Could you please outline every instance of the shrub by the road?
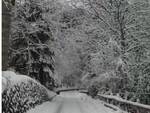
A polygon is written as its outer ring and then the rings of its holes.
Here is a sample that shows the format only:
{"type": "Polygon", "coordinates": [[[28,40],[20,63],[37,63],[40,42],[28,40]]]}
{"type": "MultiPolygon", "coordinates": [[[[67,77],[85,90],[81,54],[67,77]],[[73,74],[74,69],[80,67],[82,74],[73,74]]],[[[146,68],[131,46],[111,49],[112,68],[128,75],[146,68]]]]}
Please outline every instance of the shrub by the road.
{"type": "MultiPolygon", "coordinates": [[[[50,99],[50,95],[47,89],[40,84],[34,80],[30,78],[23,75],[15,75],[14,73],[10,72],[6,73],[8,74],[4,74],[3,78],[5,78],[6,79],[4,84],[2,84],[6,87],[3,89],[2,96],[2,113],[24,113],[28,110],[35,107],[35,106],[43,103],[44,102],[49,100],[50,99]],[[18,78],[19,77],[21,78],[18,78]],[[18,79],[20,80],[17,80],[18,79]]],[[[51,96],[53,96],[53,93],[51,93],[51,96]]]]}
{"type": "Polygon", "coordinates": [[[98,89],[96,85],[92,85],[88,87],[88,93],[93,99],[98,93],[98,89]]]}

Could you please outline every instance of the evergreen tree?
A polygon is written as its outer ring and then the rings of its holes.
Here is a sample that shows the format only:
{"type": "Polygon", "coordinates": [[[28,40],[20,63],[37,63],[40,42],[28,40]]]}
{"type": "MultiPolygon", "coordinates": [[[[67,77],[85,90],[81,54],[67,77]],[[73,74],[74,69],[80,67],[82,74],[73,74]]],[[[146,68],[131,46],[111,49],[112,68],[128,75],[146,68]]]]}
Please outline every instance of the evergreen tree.
{"type": "Polygon", "coordinates": [[[31,77],[34,78],[39,81],[44,85],[51,89],[55,86],[54,77],[54,61],[53,56],[54,58],[54,53],[49,47],[48,42],[52,42],[53,38],[50,25],[44,18],[44,13],[48,13],[48,8],[43,5],[44,1],[42,3],[36,0],[16,0],[16,3],[12,10],[12,14],[11,32],[10,41],[9,62],[9,66],[10,68],[14,68],[15,70],[16,71],[22,74],[26,74],[31,77]]]}

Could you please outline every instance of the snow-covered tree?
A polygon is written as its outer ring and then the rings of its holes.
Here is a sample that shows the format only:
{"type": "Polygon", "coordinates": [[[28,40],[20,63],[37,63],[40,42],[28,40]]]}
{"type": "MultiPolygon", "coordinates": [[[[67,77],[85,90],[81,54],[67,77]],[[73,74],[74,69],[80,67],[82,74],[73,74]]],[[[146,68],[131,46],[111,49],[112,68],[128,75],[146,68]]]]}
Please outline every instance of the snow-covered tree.
{"type": "MultiPolygon", "coordinates": [[[[124,59],[124,55],[126,47],[126,39],[125,28],[128,11],[128,2],[125,0],[117,0],[119,1],[113,0],[82,0],[85,5],[87,12],[90,16],[88,16],[88,24],[91,26],[87,33],[90,38],[89,42],[93,42],[89,44],[94,46],[92,47],[95,47],[94,51],[91,52],[90,56],[93,56],[91,61],[93,65],[94,73],[98,74],[102,74],[106,72],[111,71],[113,70],[117,72],[116,75],[123,79],[127,77],[124,71],[124,67],[125,62],[124,59]]],[[[124,87],[126,86],[121,86],[124,87]]]]}
{"type": "MultiPolygon", "coordinates": [[[[92,22],[90,24],[94,25],[95,29],[93,29],[90,26],[91,30],[88,35],[93,38],[97,37],[96,43],[98,41],[100,46],[95,45],[98,49],[95,48],[96,51],[91,52],[94,57],[91,61],[93,62],[91,67],[93,67],[95,73],[96,72],[109,72],[110,70],[114,70],[116,75],[120,80],[120,86],[118,91],[122,93],[134,91],[134,93],[137,92],[137,86],[141,91],[142,87],[143,86],[138,84],[138,80],[140,82],[142,77],[143,81],[148,81],[150,77],[144,77],[142,76],[149,75],[149,26],[150,28],[149,21],[149,3],[147,0],[139,1],[135,1],[131,4],[126,0],[82,0],[86,7],[88,13],[91,15],[89,21],[91,18],[92,22]],[[110,65],[111,61],[116,65],[112,66],[110,65]],[[108,67],[114,67],[109,70],[106,68],[110,68],[108,67]],[[117,48],[115,51],[113,49],[114,47],[117,48]],[[143,72],[143,71],[145,67],[146,71],[143,72]],[[117,55],[112,56],[114,55],[113,54],[117,53],[117,55]],[[136,86],[134,87],[132,89],[132,86],[136,86]],[[144,78],[148,79],[144,80],[144,78]],[[138,75],[139,79],[137,77],[138,75]],[[129,81],[131,80],[132,82],[129,81]],[[134,84],[131,83],[136,83],[134,84]]],[[[145,87],[149,87],[148,82],[144,82],[146,83],[145,87]]],[[[149,92],[149,90],[146,91],[149,92]]],[[[148,89],[150,88],[145,88],[148,89]]]]}
{"type": "Polygon", "coordinates": [[[44,18],[44,14],[49,12],[49,8],[45,6],[46,1],[25,0],[16,0],[15,6],[13,7],[12,12],[11,32],[10,39],[9,63],[9,67],[16,69],[14,70],[20,73],[25,74],[26,74],[31,77],[36,79],[46,86],[50,89],[51,89],[55,86],[54,75],[54,53],[49,46],[49,42],[52,42],[53,38],[52,34],[51,27],[48,21],[44,18]]]}
{"type": "Polygon", "coordinates": [[[132,94],[135,93],[135,98],[133,99],[140,99],[141,102],[147,104],[149,104],[150,103],[148,99],[146,98],[149,98],[150,88],[149,90],[150,82],[149,84],[150,79],[149,74],[150,76],[150,61],[149,63],[150,55],[150,37],[149,39],[150,33],[150,14],[149,9],[150,11],[150,5],[148,0],[144,0],[142,1],[133,1],[131,4],[131,12],[129,17],[132,18],[128,25],[127,24],[128,38],[128,48],[126,52],[126,55],[128,58],[129,77],[131,81],[129,85],[129,89],[132,94]]]}
{"type": "Polygon", "coordinates": [[[55,12],[50,17],[52,21],[52,22],[55,26],[56,31],[54,33],[56,39],[53,44],[52,46],[55,51],[56,59],[56,63],[55,67],[59,74],[59,76],[63,81],[63,77],[66,78],[68,78],[65,76],[72,76],[78,80],[80,79],[80,76],[82,72],[81,65],[82,65],[81,61],[81,57],[82,39],[83,41],[82,35],[83,35],[79,29],[82,23],[84,14],[84,10],[77,8],[78,9],[74,9],[70,6],[64,4],[60,4],[56,2],[55,1],[54,7],[58,7],[60,8],[56,8],[55,12]]]}

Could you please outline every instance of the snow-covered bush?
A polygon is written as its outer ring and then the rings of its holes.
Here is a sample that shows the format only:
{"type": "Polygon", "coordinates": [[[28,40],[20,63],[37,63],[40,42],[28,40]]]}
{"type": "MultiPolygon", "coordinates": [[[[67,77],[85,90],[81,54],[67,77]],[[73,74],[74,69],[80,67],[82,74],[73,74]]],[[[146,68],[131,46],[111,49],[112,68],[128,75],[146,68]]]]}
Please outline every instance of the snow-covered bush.
{"type": "Polygon", "coordinates": [[[2,101],[2,112],[5,113],[24,113],[28,110],[42,103],[51,99],[55,94],[49,91],[43,86],[34,80],[26,76],[22,75],[16,75],[14,72],[8,71],[4,72],[3,73],[3,84],[2,101]]]}
{"type": "Polygon", "coordinates": [[[98,89],[97,85],[93,85],[89,86],[88,90],[88,94],[93,98],[98,94],[98,89]]]}

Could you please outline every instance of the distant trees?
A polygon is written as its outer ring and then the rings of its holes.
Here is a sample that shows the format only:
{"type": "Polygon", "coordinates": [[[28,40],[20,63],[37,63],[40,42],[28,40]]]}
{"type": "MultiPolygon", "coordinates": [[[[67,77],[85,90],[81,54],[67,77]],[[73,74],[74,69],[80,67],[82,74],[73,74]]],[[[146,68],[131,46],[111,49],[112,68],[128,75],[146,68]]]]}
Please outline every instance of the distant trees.
{"type": "Polygon", "coordinates": [[[48,8],[43,6],[44,2],[43,0],[42,4],[40,1],[30,0],[22,1],[16,0],[16,4],[12,10],[12,14],[11,32],[10,39],[9,60],[9,67],[15,69],[15,71],[20,72],[18,73],[26,74],[31,77],[36,79],[46,86],[50,89],[51,89],[55,86],[54,75],[54,53],[50,48],[48,45],[48,42],[52,42],[53,38],[50,24],[44,18],[44,13],[48,13],[48,8]]]}
{"type": "Polygon", "coordinates": [[[66,87],[75,87],[76,83],[75,84],[76,80],[75,82],[76,78],[77,77],[70,75],[66,76],[64,76],[62,80],[62,85],[66,87]]]}
{"type": "Polygon", "coordinates": [[[63,81],[63,77],[70,76],[77,76],[74,78],[79,79],[80,79],[80,75],[82,74],[82,70],[81,68],[82,66],[81,59],[82,37],[79,35],[83,35],[80,32],[79,28],[82,23],[84,16],[84,10],[80,9],[72,9],[72,7],[67,5],[61,4],[61,5],[56,2],[54,3],[57,3],[53,6],[60,8],[56,8],[55,13],[54,12],[52,16],[51,14],[52,22],[53,23],[54,23],[56,31],[54,34],[56,39],[53,44],[53,47],[55,51],[56,59],[56,64],[55,66],[59,74],[59,76],[63,81]],[[61,10],[58,10],[59,9],[61,10]]]}

